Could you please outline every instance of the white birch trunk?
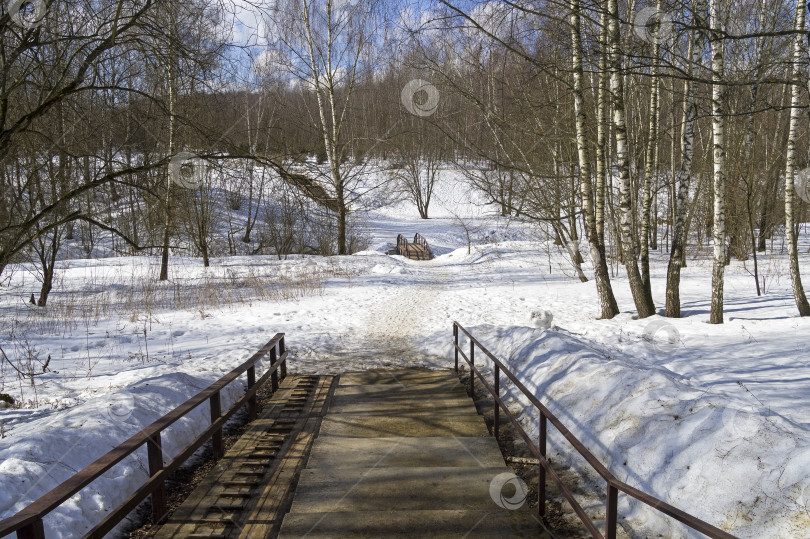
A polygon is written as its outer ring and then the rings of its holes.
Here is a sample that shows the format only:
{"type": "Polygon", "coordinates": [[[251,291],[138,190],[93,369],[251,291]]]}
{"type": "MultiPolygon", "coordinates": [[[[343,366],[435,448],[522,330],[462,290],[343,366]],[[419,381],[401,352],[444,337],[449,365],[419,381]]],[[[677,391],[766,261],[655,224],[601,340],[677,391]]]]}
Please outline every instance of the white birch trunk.
{"type": "Polygon", "coordinates": [[[600,48],[598,64],[599,71],[598,80],[597,111],[596,173],[595,210],[596,226],[600,244],[604,245],[605,201],[606,177],[608,169],[606,165],[607,123],[607,87],[608,83],[607,56],[607,40],[608,22],[606,13],[603,9],[600,18],[600,48]]]}
{"type": "MultiPolygon", "coordinates": [[[[694,150],[694,137],[695,121],[697,112],[695,100],[695,84],[691,78],[696,69],[699,65],[702,54],[701,35],[698,30],[693,30],[691,36],[689,47],[689,62],[687,68],[687,75],[685,97],[684,124],[681,143],[681,165],[676,182],[676,190],[675,219],[667,278],[666,302],[665,313],[667,317],[680,317],[680,305],[679,292],[680,274],[684,259],[687,200],[692,171],[692,165],[694,150]]],[[[705,8],[704,0],[696,0],[693,4],[693,16],[692,23],[693,27],[699,27],[705,8]]]]}
{"type": "MultiPolygon", "coordinates": [[[[655,39],[653,44],[652,53],[652,64],[650,102],[649,109],[648,140],[645,158],[645,174],[643,188],[643,198],[641,240],[641,272],[645,294],[651,296],[651,291],[649,257],[649,244],[651,229],[652,184],[658,139],[659,103],[659,63],[660,47],[659,40],[655,39]]],[[[661,12],[661,0],[658,0],[656,8],[661,12]]],[[[663,31],[659,27],[659,32],[663,31]]]]}
{"type": "Polygon", "coordinates": [[[612,318],[619,312],[610,281],[605,255],[604,245],[600,240],[595,211],[590,172],[590,162],[588,152],[586,134],[586,119],[583,89],[583,55],[581,33],[581,6],[579,0],[571,0],[571,15],[572,63],[574,75],[574,89],[575,121],[582,202],[587,239],[594,269],[601,310],[601,318],[606,319],[612,318]]]}
{"type": "Polygon", "coordinates": [[[802,284],[799,265],[795,216],[795,197],[796,141],[798,137],[802,112],[800,108],[801,102],[801,75],[804,56],[804,35],[798,32],[805,31],[805,7],[803,2],[797,2],[795,18],[795,34],[793,40],[793,52],[790,121],[786,157],[785,188],[785,225],[786,241],[788,246],[790,273],[795,300],[801,317],[810,315],[810,307],[802,284]]]}
{"type": "MultiPolygon", "coordinates": [[[[176,58],[174,46],[176,31],[176,22],[175,7],[171,4],[169,12],[170,41],[168,59],[169,63],[168,70],[168,106],[169,110],[168,135],[168,154],[170,159],[174,156],[175,148],[176,108],[177,81],[176,58]]],[[[171,193],[172,179],[167,169],[167,184],[165,202],[165,215],[163,241],[161,257],[161,266],[159,280],[164,281],[168,280],[168,270],[170,242],[170,234],[172,223],[171,193]]]]}
{"type": "Polygon", "coordinates": [[[712,324],[723,324],[724,298],[724,274],[726,250],[725,203],[725,124],[724,120],[725,108],[725,88],[722,84],[724,77],[724,40],[720,33],[720,4],[721,0],[710,0],[710,20],[711,36],[710,40],[712,60],[712,122],[713,144],[713,179],[714,201],[712,294],[710,320],[712,324]]]}
{"type": "Polygon", "coordinates": [[[610,84],[613,102],[613,120],[616,143],[616,160],[619,172],[620,190],[621,235],[624,248],[624,260],[632,295],[640,318],[645,318],[656,313],[652,297],[645,292],[638,264],[638,255],[635,251],[636,242],[633,223],[634,211],[632,200],[632,185],[628,158],[626,118],[624,104],[624,90],[622,70],[622,57],[620,47],[618,4],[617,0],[608,0],[609,26],[609,42],[610,84]]]}

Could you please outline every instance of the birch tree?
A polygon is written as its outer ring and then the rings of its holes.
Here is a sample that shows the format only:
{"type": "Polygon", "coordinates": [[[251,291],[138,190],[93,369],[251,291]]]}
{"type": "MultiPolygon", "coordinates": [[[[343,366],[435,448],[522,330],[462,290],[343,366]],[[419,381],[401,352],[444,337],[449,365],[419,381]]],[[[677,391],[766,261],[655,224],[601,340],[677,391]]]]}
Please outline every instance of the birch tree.
{"type": "Polygon", "coordinates": [[[724,294],[724,275],[726,251],[726,241],[725,212],[726,208],[725,147],[725,102],[724,69],[725,65],[724,52],[725,45],[721,30],[721,0],[710,0],[710,42],[712,62],[712,125],[713,187],[714,200],[713,207],[713,253],[712,292],[710,318],[712,324],[723,324],[724,294]]]}
{"type": "Polygon", "coordinates": [[[605,248],[599,234],[594,206],[594,199],[586,135],[586,117],[583,92],[583,54],[581,30],[581,5],[579,0],[572,0],[570,5],[571,11],[570,21],[572,46],[572,60],[574,79],[574,99],[576,136],[582,203],[587,239],[594,270],[602,317],[608,319],[614,317],[619,311],[610,281],[605,255],[605,248]]]}
{"type": "Polygon", "coordinates": [[[632,295],[640,318],[644,318],[655,314],[655,307],[651,296],[644,287],[638,265],[637,239],[634,228],[634,211],[632,186],[628,153],[627,127],[624,100],[624,85],[622,69],[622,55],[619,25],[618,0],[608,0],[608,15],[609,29],[608,33],[609,53],[610,86],[613,104],[613,121],[616,144],[616,161],[619,175],[621,235],[624,248],[624,262],[632,295]]]}
{"type": "MultiPolygon", "coordinates": [[[[664,32],[659,21],[657,25],[657,33],[652,45],[652,61],[651,84],[649,108],[648,137],[645,158],[645,171],[643,189],[641,243],[641,272],[645,295],[652,297],[650,278],[649,249],[649,243],[651,232],[652,183],[655,172],[655,159],[658,140],[659,106],[659,88],[660,84],[659,75],[660,42],[664,32]]],[[[661,0],[657,0],[656,11],[661,12],[661,0]]]]}
{"type": "Polygon", "coordinates": [[[702,53],[702,37],[698,28],[702,27],[705,5],[703,0],[695,0],[692,4],[692,29],[688,48],[687,75],[685,83],[685,104],[681,144],[681,163],[676,182],[677,195],[675,207],[675,220],[667,276],[665,314],[669,317],[680,317],[680,304],[679,289],[681,268],[683,264],[685,244],[685,221],[687,209],[687,202],[691,180],[694,149],[695,122],[697,114],[697,108],[695,98],[695,83],[693,75],[700,64],[702,53]]]}
{"type": "Polygon", "coordinates": [[[360,170],[349,164],[345,139],[354,92],[360,77],[361,63],[371,50],[374,34],[374,21],[377,4],[375,0],[340,1],[328,0],[278,0],[271,9],[276,35],[267,35],[275,43],[288,70],[308,90],[315,95],[314,127],[325,148],[327,173],[320,178],[331,187],[336,201],[338,254],[347,254],[347,220],[350,205],[354,196],[351,185],[360,170]]]}
{"type": "MultiPolygon", "coordinates": [[[[168,140],[167,149],[169,157],[174,155],[176,146],[177,115],[178,71],[177,67],[178,57],[177,45],[178,45],[177,11],[178,4],[170,1],[166,15],[168,28],[166,48],[167,52],[165,59],[167,76],[166,83],[166,95],[168,111],[168,140]]],[[[170,250],[170,238],[173,219],[172,210],[172,178],[167,164],[165,203],[164,209],[165,213],[159,280],[164,281],[168,280],[168,269],[170,250]]]]}
{"type": "Polygon", "coordinates": [[[605,194],[607,179],[607,170],[606,155],[608,132],[607,108],[608,102],[608,86],[609,76],[607,66],[608,23],[606,10],[602,10],[600,16],[599,55],[598,59],[597,110],[596,175],[595,202],[595,215],[597,231],[600,243],[605,244],[604,234],[605,206],[605,194]]]}
{"type": "Polygon", "coordinates": [[[806,297],[801,278],[798,257],[797,235],[795,223],[796,219],[795,190],[796,146],[802,113],[800,106],[801,100],[802,67],[806,54],[804,50],[805,8],[803,2],[797,2],[794,25],[795,33],[793,40],[792,75],[790,120],[786,154],[785,185],[785,231],[788,250],[791,281],[795,299],[800,316],[810,316],[810,306],[806,297]]]}

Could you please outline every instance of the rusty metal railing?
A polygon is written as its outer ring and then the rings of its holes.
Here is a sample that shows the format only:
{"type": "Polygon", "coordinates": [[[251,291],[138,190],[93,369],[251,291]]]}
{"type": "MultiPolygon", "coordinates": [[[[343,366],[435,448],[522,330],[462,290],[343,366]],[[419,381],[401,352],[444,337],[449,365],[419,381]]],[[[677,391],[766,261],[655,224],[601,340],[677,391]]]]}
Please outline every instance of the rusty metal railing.
{"type": "Polygon", "coordinates": [[[455,321],[453,325],[455,370],[459,372],[459,353],[470,366],[470,393],[472,393],[476,375],[495,400],[493,434],[498,439],[501,408],[539,462],[538,497],[538,512],[544,517],[546,496],[545,487],[547,474],[551,477],[584,525],[595,538],[615,539],[617,531],[617,509],[618,493],[622,492],[699,532],[711,538],[734,539],[734,536],[655,497],[639,490],[617,479],[562,423],[556,416],[552,413],[490,352],[467,330],[455,321]],[[602,478],[606,483],[605,520],[605,533],[600,531],[550,465],[546,458],[548,422],[552,425],[602,478]],[[501,373],[511,381],[539,412],[539,427],[538,440],[533,441],[502,400],[500,394],[501,373]],[[475,365],[475,350],[477,346],[493,363],[493,384],[490,384],[475,365]],[[469,358],[459,344],[459,331],[469,338],[469,358]]]}
{"type": "Polygon", "coordinates": [[[286,377],[286,364],[287,354],[283,333],[278,333],[253,356],[205,389],[87,466],[16,514],[0,522],[0,538],[15,532],[18,539],[45,539],[43,518],[53,510],[145,444],[147,448],[149,479],[84,536],[91,538],[100,538],[110,531],[148,496],[151,496],[153,521],[159,522],[167,511],[165,481],[199,448],[211,438],[215,459],[220,459],[224,453],[222,430],[225,423],[243,406],[247,403],[249,420],[255,419],[257,415],[257,391],[270,379],[273,391],[278,389],[280,381],[286,377]],[[164,463],[160,433],[205,401],[209,401],[211,424],[195,439],[168,463],[164,463]],[[224,414],[221,410],[221,391],[243,373],[247,373],[247,390],[224,414]],[[256,363],[269,355],[270,367],[256,381],[256,363]]]}

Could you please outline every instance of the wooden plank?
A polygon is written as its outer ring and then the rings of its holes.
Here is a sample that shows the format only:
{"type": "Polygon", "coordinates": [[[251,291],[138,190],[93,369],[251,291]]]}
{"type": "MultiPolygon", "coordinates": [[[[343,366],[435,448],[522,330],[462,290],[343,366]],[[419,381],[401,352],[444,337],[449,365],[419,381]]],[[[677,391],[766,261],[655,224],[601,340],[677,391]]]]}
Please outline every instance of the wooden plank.
{"type": "MultiPolygon", "coordinates": [[[[488,436],[484,420],[475,410],[473,400],[466,398],[467,412],[413,411],[414,407],[432,399],[445,399],[465,389],[452,371],[438,372],[413,369],[394,369],[342,375],[334,401],[344,399],[341,411],[332,409],[322,425],[306,469],[300,473],[294,501],[278,533],[278,537],[353,537],[367,539],[383,537],[547,537],[536,514],[525,506],[515,511],[497,505],[491,494],[492,479],[508,471],[496,442],[488,436]],[[347,413],[344,405],[353,398],[363,407],[347,413]]],[[[277,535],[255,534],[260,538],[277,535]]]]}
{"type": "Polygon", "coordinates": [[[322,387],[310,416],[288,452],[284,456],[267,485],[259,497],[259,502],[247,519],[240,530],[238,537],[246,539],[257,537],[274,537],[278,534],[283,519],[292,503],[298,478],[303,468],[319,431],[321,422],[327,411],[329,402],[337,386],[337,379],[332,379],[329,385],[322,387]]]}
{"type": "Polygon", "coordinates": [[[232,537],[242,533],[245,522],[266,519],[271,513],[270,507],[257,513],[255,507],[268,505],[264,498],[270,493],[281,501],[285,498],[287,490],[293,490],[291,472],[300,471],[326,409],[334,381],[333,377],[288,377],[258,419],[252,422],[248,430],[234,445],[216,467],[201,483],[158,531],[157,537],[217,536],[232,537]],[[291,410],[288,405],[291,398],[300,402],[302,395],[306,396],[303,409],[291,410]]]}

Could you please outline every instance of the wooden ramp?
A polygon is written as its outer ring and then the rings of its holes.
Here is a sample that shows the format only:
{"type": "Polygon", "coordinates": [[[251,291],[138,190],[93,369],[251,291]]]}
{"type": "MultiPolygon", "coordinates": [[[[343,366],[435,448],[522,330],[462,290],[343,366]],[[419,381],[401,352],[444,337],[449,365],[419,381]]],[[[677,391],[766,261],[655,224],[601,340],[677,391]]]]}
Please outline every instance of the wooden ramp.
{"type": "MultiPolygon", "coordinates": [[[[404,369],[342,374],[327,416],[323,422],[306,468],[301,474],[291,509],[282,524],[280,537],[363,537],[547,537],[538,516],[525,505],[515,510],[506,509],[496,504],[490,491],[493,479],[508,472],[496,441],[490,438],[484,422],[454,372],[404,369]]],[[[515,493],[504,490],[503,494],[508,497],[515,493]]]]}

